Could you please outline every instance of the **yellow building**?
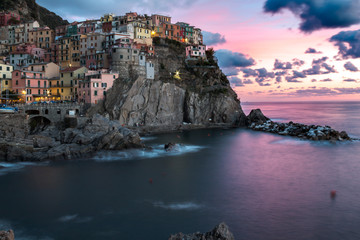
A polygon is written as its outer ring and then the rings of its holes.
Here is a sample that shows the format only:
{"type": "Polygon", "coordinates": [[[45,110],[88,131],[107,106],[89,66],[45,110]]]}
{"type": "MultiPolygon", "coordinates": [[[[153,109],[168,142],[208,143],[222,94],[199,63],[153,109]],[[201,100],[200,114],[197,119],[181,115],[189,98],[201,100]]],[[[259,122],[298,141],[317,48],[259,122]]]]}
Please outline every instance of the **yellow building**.
{"type": "Polygon", "coordinates": [[[49,49],[51,46],[51,44],[52,42],[53,44],[55,35],[54,30],[52,30],[48,27],[43,27],[45,28],[36,28],[30,31],[29,32],[29,43],[31,43],[35,44],[37,48],[49,49]]]}
{"type": "Polygon", "coordinates": [[[151,38],[151,32],[152,32],[150,28],[149,28],[147,24],[143,23],[140,21],[135,21],[132,23],[134,27],[134,38],[137,39],[144,39],[151,38]]]}
{"type": "Polygon", "coordinates": [[[13,66],[4,64],[0,64],[0,81],[1,81],[0,85],[1,89],[0,92],[2,92],[6,90],[11,90],[12,88],[12,76],[13,66]]]}
{"type": "Polygon", "coordinates": [[[105,14],[104,17],[101,17],[101,21],[102,23],[107,22],[112,22],[114,18],[114,14],[110,14],[112,13],[108,14],[105,14]]]}
{"type": "Polygon", "coordinates": [[[64,37],[59,40],[58,51],[58,58],[60,67],[63,69],[71,67],[80,67],[80,35],[75,35],[77,36],[65,37],[64,37]]]}
{"type": "Polygon", "coordinates": [[[85,78],[85,74],[89,70],[85,67],[70,67],[64,69],[60,71],[60,78],[55,78],[50,80],[50,94],[53,99],[58,100],[75,100],[77,97],[77,91],[78,81],[83,79],[85,78]]]}

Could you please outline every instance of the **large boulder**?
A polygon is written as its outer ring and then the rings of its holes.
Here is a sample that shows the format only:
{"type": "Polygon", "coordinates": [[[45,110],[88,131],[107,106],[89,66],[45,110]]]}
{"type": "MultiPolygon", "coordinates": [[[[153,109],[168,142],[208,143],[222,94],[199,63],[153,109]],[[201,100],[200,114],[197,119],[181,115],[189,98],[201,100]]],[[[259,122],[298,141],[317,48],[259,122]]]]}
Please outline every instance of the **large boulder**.
{"type": "Polygon", "coordinates": [[[15,239],[13,230],[10,230],[6,231],[0,231],[0,240],[13,240],[15,239]]]}
{"type": "Polygon", "coordinates": [[[266,122],[270,119],[265,116],[260,109],[253,109],[247,117],[249,125],[252,123],[261,124],[266,122]]]}
{"type": "Polygon", "coordinates": [[[230,231],[228,226],[224,223],[221,223],[215,227],[212,231],[205,233],[199,233],[187,234],[179,233],[170,236],[169,240],[234,240],[234,236],[233,235],[230,231]]]}

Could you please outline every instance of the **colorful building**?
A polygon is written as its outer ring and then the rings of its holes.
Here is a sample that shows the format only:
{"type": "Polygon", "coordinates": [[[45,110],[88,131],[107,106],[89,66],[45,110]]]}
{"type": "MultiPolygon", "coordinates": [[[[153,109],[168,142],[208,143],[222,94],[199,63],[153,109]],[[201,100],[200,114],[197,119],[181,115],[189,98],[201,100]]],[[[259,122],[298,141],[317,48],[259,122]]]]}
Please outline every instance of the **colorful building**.
{"type": "Polygon", "coordinates": [[[106,95],[106,93],[113,85],[114,80],[119,77],[119,73],[114,73],[103,71],[91,71],[85,75],[85,79],[79,82],[78,90],[79,96],[79,102],[90,104],[97,104],[101,100],[103,100],[106,95]]]}
{"type": "Polygon", "coordinates": [[[0,26],[6,26],[11,25],[15,23],[19,23],[20,21],[20,16],[18,14],[11,12],[0,12],[0,26]]]}
{"type": "Polygon", "coordinates": [[[190,45],[186,47],[186,57],[189,58],[197,58],[206,59],[206,46],[204,45],[190,45]]]}
{"type": "Polygon", "coordinates": [[[12,76],[13,66],[4,64],[0,64],[0,93],[1,93],[6,90],[11,90],[12,88],[12,76]]]}
{"type": "Polygon", "coordinates": [[[85,75],[86,72],[87,74],[88,69],[84,67],[70,67],[64,69],[60,71],[60,78],[55,78],[50,80],[50,90],[49,92],[52,98],[56,100],[70,100],[72,101],[77,99],[77,91],[78,81],[84,79],[85,75]]]}
{"type": "Polygon", "coordinates": [[[163,24],[171,24],[171,17],[162,15],[155,14],[151,16],[152,21],[152,25],[155,26],[161,26],[163,24]]]}
{"type": "Polygon", "coordinates": [[[16,93],[21,95],[26,103],[30,103],[36,101],[47,101],[50,99],[48,93],[48,79],[46,79],[43,72],[27,71],[14,70],[12,73],[12,77],[13,81],[12,88],[16,93]]]}
{"type": "Polygon", "coordinates": [[[68,37],[63,37],[58,40],[59,45],[58,46],[58,60],[61,68],[76,67],[80,67],[80,35],[74,35],[76,36],[68,37]]]}

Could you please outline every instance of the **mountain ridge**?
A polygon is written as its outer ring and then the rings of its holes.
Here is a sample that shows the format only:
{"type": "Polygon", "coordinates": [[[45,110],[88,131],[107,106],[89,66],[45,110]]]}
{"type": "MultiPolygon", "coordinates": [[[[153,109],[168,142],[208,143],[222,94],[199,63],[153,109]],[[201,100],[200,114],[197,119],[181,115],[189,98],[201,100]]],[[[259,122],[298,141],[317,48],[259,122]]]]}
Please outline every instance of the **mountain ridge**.
{"type": "Polygon", "coordinates": [[[37,4],[35,0],[21,0],[17,1],[9,0],[2,0],[0,4],[0,11],[10,11],[19,14],[22,21],[37,20],[41,26],[47,26],[54,29],[58,26],[65,25],[69,23],[69,22],[58,15],[56,13],[52,12],[45,8],[37,4]]]}

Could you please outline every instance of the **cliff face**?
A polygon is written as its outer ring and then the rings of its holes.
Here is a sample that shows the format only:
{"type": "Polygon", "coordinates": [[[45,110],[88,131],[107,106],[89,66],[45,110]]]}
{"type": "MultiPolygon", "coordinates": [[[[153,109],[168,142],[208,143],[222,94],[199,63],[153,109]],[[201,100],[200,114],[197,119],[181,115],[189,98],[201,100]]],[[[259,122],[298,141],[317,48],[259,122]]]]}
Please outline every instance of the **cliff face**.
{"type": "Polygon", "coordinates": [[[68,24],[68,21],[64,20],[59,16],[43,7],[39,6],[34,0],[16,0],[18,1],[10,0],[2,0],[0,4],[0,10],[11,11],[19,14],[22,20],[35,20],[39,21],[40,25],[45,25],[53,29],[58,26],[68,24]]]}
{"type": "Polygon", "coordinates": [[[164,41],[155,45],[155,49],[157,57],[151,60],[155,65],[155,79],[151,80],[133,73],[130,78],[124,79],[117,79],[112,87],[103,103],[89,110],[89,114],[100,113],[109,116],[110,119],[119,120],[121,124],[132,126],[178,126],[184,123],[190,123],[193,125],[203,125],[210,126],[219,124],[229,126],[242,126],[246,124],[246,117],[243,112],[236,94],[232,89],[226,77],[219,68],[216,63],[212,67],[207,63],[199,61],[185,63],[185,50],[184,46],[169,41],[166,43],[164,41]],[[180,79],[173,78],[176,71],[180,72],[180,79]]]}

